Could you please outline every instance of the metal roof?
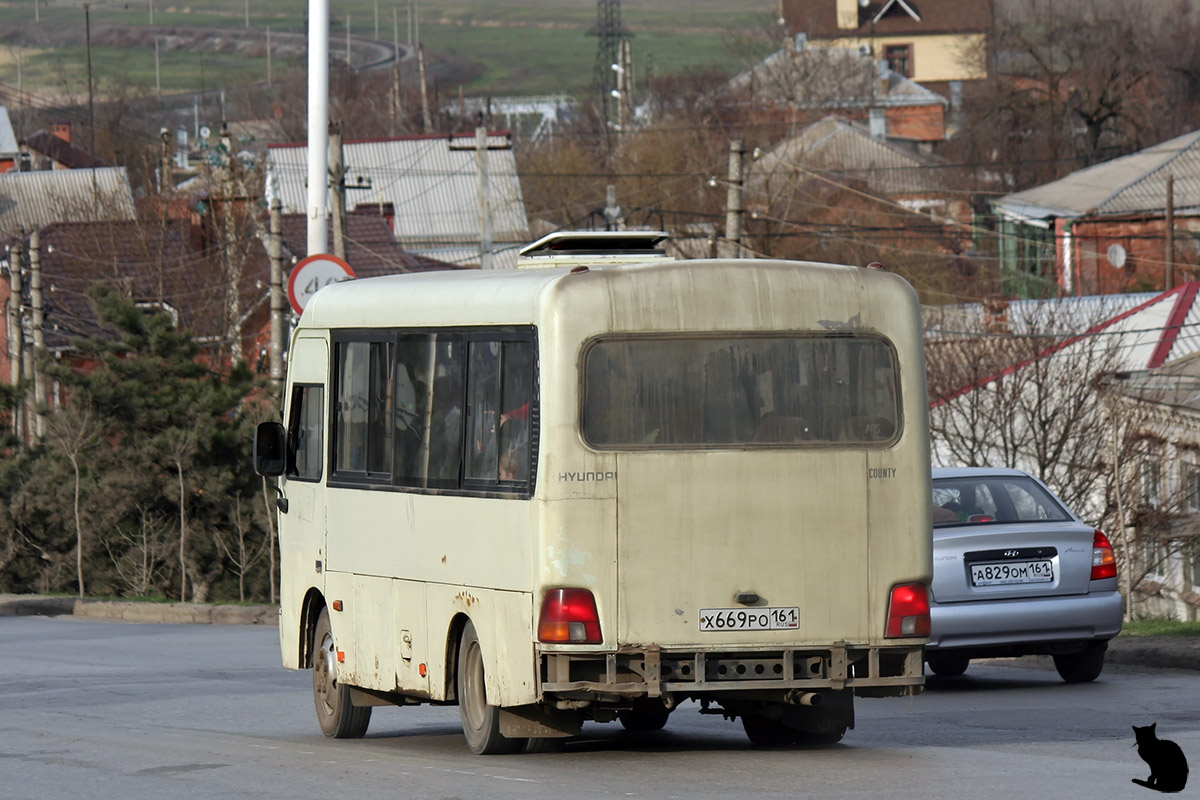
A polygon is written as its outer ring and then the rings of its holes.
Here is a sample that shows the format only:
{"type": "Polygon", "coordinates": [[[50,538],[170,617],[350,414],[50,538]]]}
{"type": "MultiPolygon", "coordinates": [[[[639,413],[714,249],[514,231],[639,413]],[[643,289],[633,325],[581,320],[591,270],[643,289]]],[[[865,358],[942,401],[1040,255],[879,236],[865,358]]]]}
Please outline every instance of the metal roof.
{"type": "Polygon", "coordinates": [[[836,116],[830,116],[803,129],[795,136],[782,142],[761,156],[748,170],[751,180],[756,176],[771,184],[780,179],[794,181],[797,175],[807,171],[836,172],[862,179],[872,191],[890,196],[943,192],[948,187],[936,170],[930,169],[936,162],[883,140],[874,138],[861,126],[836,116]]]}
{"type": "MultiPolygon", "coordinates": [[[[362,203],[394,205],[396,238],[411,252],[446,260],[451,252],[468,263],[477,263],[481,224],[478,175],[474,135],[448,136],[426,136],[344,142],[348,211],[362,203]]],[[[499,266],[515,263],[515,246],[529,242],[529,228],[514,159],[507,135],[493,133],[488,135],[487,170],[491,237],[499,266]]],[[[267,196],[280,198],[285,213],[305,213],[307,204],[307,145],[272,145],[268,150],[267,196]]]]}
{"type": "Polygon", "coordinates": [[[1177,213],[1200,210],[1200,129],[1180,136],[1136,153],[1076,171],[1056,181],[1003,197],[994,204],[998,211],[1019,217],[1040,218],[1124,215],[1142,212],[1161,213],[1166,209],[1166,187],[1168,175],[1174,175],[1173,200],[1177,213]]]}
{"type": "Polygon", "coordinates": [[[87,222],[133,220],[136,213],[125,167],[71,170],[52,170],[25,172],[11,171],[0,175],[0,236],[14,236],[23,228],[27,231],[58,222],[87,222]]]}
{"type": "Polygon", "coordinates": [[[0,105],[0,156],[14,156],[19,153],[19,148],[7,109],[0,105]]]}

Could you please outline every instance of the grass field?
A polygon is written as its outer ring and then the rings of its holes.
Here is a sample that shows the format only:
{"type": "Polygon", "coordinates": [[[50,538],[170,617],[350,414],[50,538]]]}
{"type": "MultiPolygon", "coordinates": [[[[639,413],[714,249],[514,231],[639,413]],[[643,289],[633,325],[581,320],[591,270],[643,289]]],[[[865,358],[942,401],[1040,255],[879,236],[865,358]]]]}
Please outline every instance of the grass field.
{"type": "Polygon", "coordinates": [[[1146,619],[1124,623],[1121,636],[1149,636],[1153,635],[1188,636],[1200,636],[1200,622],[1184,622],[1175,620],[1159,619],[1146,619]]]}
{"type": "MultiPolygon", "coordinates": [[[[463,88],[467,94],[577,93],[590,85],[599,39],[586,33],[597,23],[594,0],[425,0],[417,5],[420,39],[429,54],[445,54],[479,66],[478,76],[463,88]]],[[[90,9],[94,82],[99,92],[110,93],[118,85],[154,88],[155,80],[154,46],[109,47],[115,33],[139,30],[159,36],[181,28],[223,29],[226,51],[231,40],[251,38],[264,40],[268,26],[274,32],[304,32],[307,4],[299,0],[199,0],[189,3],[143,0],[136,2],[93,3],[90,9]]],[[[729,34],[762,29],[778,7],[775,0],[730,3],[723,0],[628,0],[622,4],[622,22],[632,35],[635,81],[644,79],[650,70],[657,75],[706,70],[737,71],[744,63],[727,45],[729,34]]],[[[61,96],[86,95],[85,25],[83,8],[37,5],[27,0],[0,2],[0,83],[61,96]]],[[[163,92],[232,87],[266,78],[267,65],[261,46],[250,53],[216,52],[217,45],[164,51],[159,55],[163,92]]],[[[409,4],[380,0],[332,0],[331,52],[340,55],[347,22],[354,35],[409,41],[409,4]]],[[[274,75],[281,76],[289,63],[302,70],[304,57],[273,57],[274,75]]]]}

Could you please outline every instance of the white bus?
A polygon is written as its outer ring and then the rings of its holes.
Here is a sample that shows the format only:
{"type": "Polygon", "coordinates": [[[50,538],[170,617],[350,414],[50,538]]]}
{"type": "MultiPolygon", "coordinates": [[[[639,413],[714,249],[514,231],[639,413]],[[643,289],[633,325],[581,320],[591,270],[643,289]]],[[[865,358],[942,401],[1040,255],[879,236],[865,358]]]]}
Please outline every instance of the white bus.
{"type": "Polygon", "coordinates": [[[256,470],[280,477],[281,639],[284,666],[312,670],[317,717],[326,736],[362,737],[373,705],[458,704],[466,741],[475,754],[529,750],[580,732],[583,721],[618,721],[628,729],[655,730],[685,701],[741,721],[752,743],[836,743],[854,723],[853,697],[914,695],[923,685],[922,647],[929,630],[927,587],[931,577],[930,460],[919,305],[910,284],[885,270],[768,260],[675,261],[662,258],[655,237],[557,237],[527,249],[525,263],[548,263],[542,270],[436,272],[359,280],[329,286],[310,299],[292,338],[282,422],[260,425],[255,444],[256,470]]]}

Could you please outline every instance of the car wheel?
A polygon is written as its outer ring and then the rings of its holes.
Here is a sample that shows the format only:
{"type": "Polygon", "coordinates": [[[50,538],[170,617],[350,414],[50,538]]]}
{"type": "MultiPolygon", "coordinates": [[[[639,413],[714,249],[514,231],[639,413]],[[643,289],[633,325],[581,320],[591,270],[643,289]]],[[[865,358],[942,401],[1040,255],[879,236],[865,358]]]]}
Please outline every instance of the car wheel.
{"type": "Polygon", "coordinates": [[[754,714],[744,714],[742,718],[743,727],[747,736],[753,745],[763,747],[783,746],[795,744],[801,733],[785,724],[780,720],[754,714]]]}
{"type": "Polygon", "coordinates": [[[331,631],[328,610],[322,608],[316,624],[311,652],[311,661],[315,707],[320,727],[324,735],[336,738],[360,738],[364,736],[368,727],[372,709],[368,707],[354,707],[350,697],[350,688],[337,680],[337,650],[331,631]]]}
{"type": "Polygon", "coordinates": [[[525,746],[525,740],[518,738],[510,739],[501,735],[499,729],[500,709],[486,703],[484,659],[474,625],[468,621],[462,633],[458,657],[457,678],[457,691],[462,727],[468,746],[473,753],[483,755],[513,753],[525,746]]]}
{"type": "Polygon", "coordinates": [[[1090,643],[1082,652],[1065,655],[1054,655],[1053,658],[1056,669],[1063,680],[1069,683],[1089,682],[1095,680],[1102,672],[1105,654],[1107,649],[1107,642],[1090,643]]]}
{"type": "Polygon", "coordinates": [[[639,703],[634,708],[618,712],[618,718],[625,730],[632,732],[647,732],[661,730],[665,725],[671,712],[660,703],[639,703]]]}
{"type": "Polygon", "coordinates": [[[967,656],[949,653],[927,653],[925,657],[930,669],[935,675],[943,677],[951,677],[963,675],[968,668],[970,660],[967,656]]]}

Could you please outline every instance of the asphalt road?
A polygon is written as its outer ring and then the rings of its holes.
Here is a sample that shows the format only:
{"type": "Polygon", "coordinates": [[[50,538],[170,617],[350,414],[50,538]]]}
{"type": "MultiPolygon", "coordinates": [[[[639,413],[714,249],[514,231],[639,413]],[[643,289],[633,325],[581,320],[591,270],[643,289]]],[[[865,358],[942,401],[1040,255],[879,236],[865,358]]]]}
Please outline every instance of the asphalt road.
{"type": "Polygon", "coordinates": [[[1149,773],[1133,748],[1132,726],[1157,721],[1159,734],[1177,741],[1195,765],[1200,765],[1200,673],[1110,665],[1094,685],[1062,685],[1047,659],[974,663],[964,679],[929,679],[929,691],[913,699],[858,700],[858,727],[839,745],[821,750],[751,749],[738,724],[697,713],[695,704],[681,706],[663,732],[632,736],[616,725],[590,725],[560,753],[496,757],[473,757],[462,742],[456,708],[377,708],[365,741],[326,741],[315,726],[308,675],[281,669],[275,631],[267,626],[141,625],[60,617],[0,617],[0,792],[6,799],[151,798],[555,798],[661,797],[700,798],[1120,798],[1153,797],[1129,780],[1149,773]]]}

